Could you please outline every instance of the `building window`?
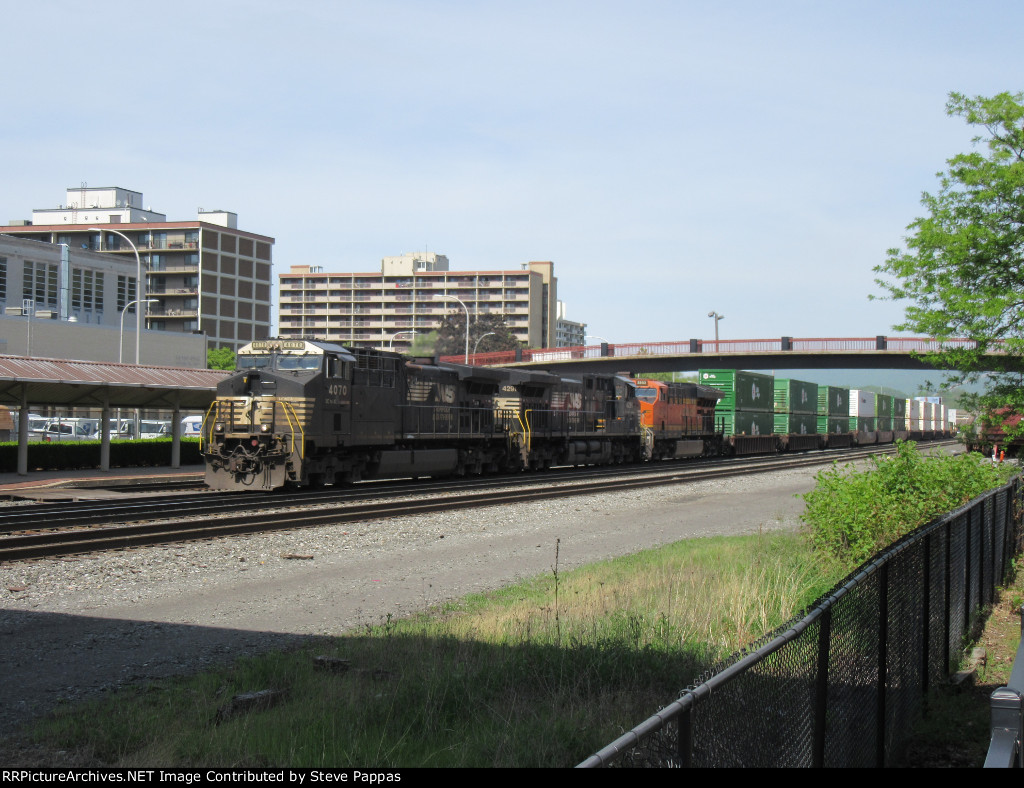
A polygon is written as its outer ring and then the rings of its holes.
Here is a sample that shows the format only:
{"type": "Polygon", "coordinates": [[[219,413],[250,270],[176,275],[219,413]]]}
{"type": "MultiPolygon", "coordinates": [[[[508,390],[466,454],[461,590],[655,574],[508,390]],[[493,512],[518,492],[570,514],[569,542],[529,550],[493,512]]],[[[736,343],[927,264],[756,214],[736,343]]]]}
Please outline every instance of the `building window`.
{"type": "Polygon", "coordinates": [[[0,257],[0,301],[6,301],[7,293],[6,294],[7,278],[7,259],[4,257],[0,257]]]}
{"type": "Polygon", "coordinates": [[[26,260],[24,264],[23,281],[23,298],[45,307],[56,309],[57,305],[57,264],[34,263],[26,260]]]}
{"type": "MultiPolygon", "coordinates": [[[[117,288],[117,308],[118,312],[122,312],[128,304],[136,300],[136,282],[135,278],[122,275],[118,275],[117,288]]],[[[134,314],[135,307],[134,305],[128,310],[134,314]]]]}

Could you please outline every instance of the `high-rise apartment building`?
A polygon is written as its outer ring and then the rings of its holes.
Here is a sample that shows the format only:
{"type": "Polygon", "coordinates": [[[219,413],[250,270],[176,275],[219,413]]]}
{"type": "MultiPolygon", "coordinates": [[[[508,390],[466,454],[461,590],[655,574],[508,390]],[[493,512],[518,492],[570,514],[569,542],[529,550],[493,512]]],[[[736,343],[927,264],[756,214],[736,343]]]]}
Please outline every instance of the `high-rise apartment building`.
{"type": "Polygon", "coordinates": [[[290,272],[279,275],[280,293],[279,336],[283,337],[313,336],[348,346],[408,349],[416,335],[435,330],[448,312],[463,312],[459,303],[436,296],[456,297],[465,305],[472,320],[476,315],[500,314],[516,337],[528,347],[545,347],[555,342],[557,285],[552,262],[529,262],[514,270],[480,271],[450,271],[446,256],[429,253],[414,253],[382,259],[380,273],[332,273],[318,266],[292,266],[290,272]]]}
{"type": "Polygon", "coordinates": [[[557,307],[556,340],[554,347],[579,347],[585,345],[586,331],[586,324],[569,320],[566,316],[567,308],[564,302],[558,300],[557,307]]]}
{"type": "MultiPolygon", "coordinates": [[[[53,209],[34,209],[31,221],[10,222],[3,233],[112,254],[134,262],[137,249],[144,282],[140,287],[134,277],[127,277],[116,301],[119,310],[133,300],[151,300],[143,305],[146,327],[154,330],[205,334],[209,348],[226,347],[234,350],[251,340],[269,337],[271,321],[271,275],[273,238],[237,229],[237,215],[228,211],[199,211],[197,220],[168,222],[165,215],[143,207],[142,193],[118,187],[94,187],[68,188],[66,204],[53,209]]],[[[71,309],[76,319],[87,321],[90,305],[73,297],[71,309]]]]}

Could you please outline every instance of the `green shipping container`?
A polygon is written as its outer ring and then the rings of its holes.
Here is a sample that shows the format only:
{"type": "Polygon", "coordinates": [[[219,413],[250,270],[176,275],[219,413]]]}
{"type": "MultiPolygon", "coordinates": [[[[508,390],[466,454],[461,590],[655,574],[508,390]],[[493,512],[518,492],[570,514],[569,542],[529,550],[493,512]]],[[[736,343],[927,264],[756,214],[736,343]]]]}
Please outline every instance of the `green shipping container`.
{"type": "Polygon", "coordinates": [[[877,419],[874,417],[853,417],[849,417],[851,431],[866,433],[872,433],[877,431],[877,419]]]}
{"type": "Polygon", "coordinates": [[[723,392],[723,397],[719,402],[715,412],[719,414],[738,411],[774,413],[774,394],[773,377],[765,374],[733,370],[713,369],[699,371],[699,383],[716,388],[723,392]]]}
{"type": "Polygon", "coordinates": [[[724,431],[726,435],[773,435],[774,423],[774,414],[765,412],[735,411],[730,410],[725,412],[716,412],[716,420],[724,421],[724,431]]]}
{"type": "Polygon", "coordinates": [[[800,413],[805,414],[816,414],[818,406],[818,384],[792,379],[774,379],[774,407],[776,414],[800,413]]]}
{"type": "Polygon", "coordinates": [[[825,415],[817,417],[817,430],[819,434],[843,434],[851,431],[850,424],[851,420],[849,416],[829,416],[825,415]]]}
{"type": "Polygon", "coordinates": [[[818,420],[816,414],[798,413],[792,413],[788,414],[776,413],[774,417],[774,433],[779,434],[814,434],[818,432],[817,424],[818,420]]]}
{"type": "Polygon", "coordinates": [[[822,416],[834,416],[849,417],[849,408],[850,390],[846,388],[841,388],[829,386],[818,386],[818,414],[822,416]]]}
{"type": "Polygon", "coordinates": [[[888,432],[893,431],[893,419],[889,417],[880,417],[876,419],[877,431],[888,432]]]}
{"type": "Polygon", "coordinates": [[[894,398],[893,403],[893,411],[892,416],[894,421],[901,421],[905,419],[907,414],[907,405],[908,401],[906,399],[894,398]]]}
{"type": "Polygon", "coordinates": [[[877,418],[891,419],[893,414],[893,396],[878,394],[876,397],[876,405],[875,414],[877,418]]]}

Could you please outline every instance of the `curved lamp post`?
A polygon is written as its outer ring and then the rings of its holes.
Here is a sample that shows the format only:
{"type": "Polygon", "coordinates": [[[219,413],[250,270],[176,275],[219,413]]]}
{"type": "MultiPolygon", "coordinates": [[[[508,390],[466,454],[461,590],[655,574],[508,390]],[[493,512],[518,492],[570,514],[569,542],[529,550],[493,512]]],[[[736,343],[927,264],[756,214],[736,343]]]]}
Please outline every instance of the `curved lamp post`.
{"type": "Polygon", "coordinates": [[[720,314],[715,311],[708,312],[708,317],[714,319],[715,336],[716,346],[716,353],[718,349],[717,346],[719,339],[719,333],[718,324],[721,319],[724,319],[725,316],[720,314]]]}
{"type": "Polygon", "coordinates": [[[456,296],[443,294],[433,294],[433,300],[441,300],[458,302],[462,306],[466,313],[465,346],[465,352],[464,363],[468,365],[469,347],[469,312],[468,308],[464,302],[456,296]]]}
{"type": "Polygon", "coordinates": [[[481,340],[487,336],[494,335],[497,333],[495,332],[488,332],[478,337],[476,341],[475,341],[473,354],[475,357],[481,340]]]}
{"type": "MultiPolygon", "coordinates": [[[[136,245],[122,232],[107,228],[90,227],[89,232],[99,232],[101,236],[101,250],[103,245],[103,238],[102,233],[107,232],[117,235],[123,239],[132,247],[137,263],[137,292],[138,300],[147,302],[156,300],[145,298],[146,285],[142,277],[141,259],[136,245]]],[[[137,323],[135,365],[140,364],[140,343],[142,328],[142,317],[141,310],[137,309],[136,313],[137,323]]],[[[125,310],[132,304],[136,301],[125,305],[125,310]]],[[[123,332],[123,311],[122,313],[122,334],[123,332]]]]}
{"type": "MultiPolygon", "coordinates": [[[[119,363],[122,363],[123,349],[124,316],[132,305],[143,303],[158,303],[158,299],[137,299],[127,303],[122,311],[120,321],[119,348],[119,363]]],[[[137,338],[136,349],[136,365],[139,365],[139,355],[138,340],[137,338]]],[[[137,317],[141,319],[141,309],[136,309],[137,317]]]]}
{"type": "Polygon", "coordinates": [[[389,341],[389,350],[393,350],[393,343],[395,339],[406,334],[414,336],[419,332],[414,331],[408,331],[398,332],[391,337],[389,341]]]}

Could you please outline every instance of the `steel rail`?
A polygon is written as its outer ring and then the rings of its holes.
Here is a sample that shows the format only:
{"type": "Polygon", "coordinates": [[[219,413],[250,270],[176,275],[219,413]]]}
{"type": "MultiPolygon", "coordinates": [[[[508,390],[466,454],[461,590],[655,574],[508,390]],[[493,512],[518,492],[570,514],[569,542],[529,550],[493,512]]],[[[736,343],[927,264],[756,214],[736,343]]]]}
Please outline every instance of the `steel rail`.
{"type": "Polygon", "coordinates": [[[118,549],[162,543],[171,543],[275,530],[285,530],[429,513],[447,510],[512,504],[574,496],[623,491],[672,484],[702,481],[827,464],[833,459],[814,456],[739,467],[682,468],[652,477],[629,477],[600,482],[579,481],[553,485],[544,479],[541,489],[488,491],[455,495],[435,493],[415,500],[349,505],[328,509],[304,509],[297,511],[252,513],[221,517],[175,520],[87,529],[53,531],[3,537],[0,541],[0,562],[118,549]]]}
{"type": "MultiPolygon", "coordinates": [[[[165,496],[155,500],[151,498],[67,502],[0,508],[0,535],[29,530],[74,528],[158,517],[162,520],[191,516],[199,506],[207,514],[243,511],[256,505],[260,507],[308,506],[354,499],[374,499],[388,496],[419,495],[448,491],[461,492],[483,486],[490,488],[548,485],[564,480],[580,482],[609,475],[657,476],[702,467],[691,463],[684,466],[669,461],[639,466],[600,466],[593,469],[477,478],[452,482],[433,482],[428,490],[421,484],[402,482],[369,483],[342,489],[280,493],[262,492],[165,496]]],[[[877,447],[870,449],[824,452],[814,455],[818,462],[827,463],[833,457],[851,460],[884,450],[877,447]]],[[[738,463],[745,467],[782,462],[777,455],[736,458],[715,465],[729,467],[729,463],[738,463]]]]}

